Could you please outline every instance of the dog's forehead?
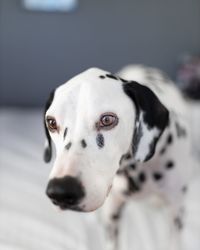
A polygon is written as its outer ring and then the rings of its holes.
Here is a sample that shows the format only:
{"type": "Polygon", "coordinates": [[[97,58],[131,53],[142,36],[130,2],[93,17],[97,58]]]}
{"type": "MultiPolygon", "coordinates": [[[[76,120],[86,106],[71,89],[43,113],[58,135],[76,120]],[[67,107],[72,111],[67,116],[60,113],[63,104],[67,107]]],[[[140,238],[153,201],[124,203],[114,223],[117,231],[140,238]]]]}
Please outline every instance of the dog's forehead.
{"type": "Polygon", "coordinates": [[[83,110],[84,108],[95,109],[97,113],[103,111],[114,111],[118,110],[119,112],[123,104],[125,95],[122,88],[122,81],[114,79],[105,76],[110,73],[103,70],[95,68],[91,68],[76,76],[69,80],[69,81],[62,85],[56,90],[54,99],[48,113],[59,113],[64,112],[68,110],[77,110],[78,105],[83,110]]]}

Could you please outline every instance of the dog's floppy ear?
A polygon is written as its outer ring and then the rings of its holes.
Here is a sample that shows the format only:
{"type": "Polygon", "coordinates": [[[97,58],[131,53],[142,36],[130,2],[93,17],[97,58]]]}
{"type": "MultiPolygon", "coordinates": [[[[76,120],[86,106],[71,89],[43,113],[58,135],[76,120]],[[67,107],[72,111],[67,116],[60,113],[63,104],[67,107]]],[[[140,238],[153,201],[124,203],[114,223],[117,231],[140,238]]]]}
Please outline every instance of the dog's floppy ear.
{"type": "Polygon", "coordinates": [[[55,90],[53,90],[50,94],[48,99],[45,105],[44,114],[44,125],[46,137],[44,153],[44,161],[48,163],[48,161],[49,163],[52,157],[52,144],[50,135],[47,127],[46,124],[45,116],[46,112],[49,108],[53,101],[54,97],[55,90]]]}
{"type": "Polygon", "coordinates": [[[137,161],[143,162],[149,160],[153,155],[155,151],[157,142],[159,138],[168,124],[169,122],[169,112],[159,100],[157,96],[147,87],[136,82],[132,81],[123,84],[123,88],[125,93],[131,98],[136,109],[136,114],[135,127],[133,135],[132,146],[132,152],[135,159],[137,161]]]}

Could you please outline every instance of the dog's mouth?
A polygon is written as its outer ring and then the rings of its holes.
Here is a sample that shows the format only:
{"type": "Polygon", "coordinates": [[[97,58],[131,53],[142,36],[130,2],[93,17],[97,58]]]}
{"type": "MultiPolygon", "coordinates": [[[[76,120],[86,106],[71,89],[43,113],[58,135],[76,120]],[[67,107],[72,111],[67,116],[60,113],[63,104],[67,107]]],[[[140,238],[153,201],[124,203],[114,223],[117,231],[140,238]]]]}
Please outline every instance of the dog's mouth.
{"type": "Polygon", "coordinates": [[[82,209],[84,208],[76,204],[75,206],[72,202],[72,204],[69,204],[69,200],[68,202],[62,201],[64,202],[58,202],[54,200],[51,200],[53,204],[59,208],[61,210],[71,210],[80,212],[85,210],[82,209]]]}
{"type": "Polygon", "coordinates": [[[61,209],[59,210],[65,211],[66,210],[70,210],[80,212],[84,212],[82,208],[77,206],[69,206],[71,207],[67,206],[69,205],[64,204],[57,206],[61,209]]]}

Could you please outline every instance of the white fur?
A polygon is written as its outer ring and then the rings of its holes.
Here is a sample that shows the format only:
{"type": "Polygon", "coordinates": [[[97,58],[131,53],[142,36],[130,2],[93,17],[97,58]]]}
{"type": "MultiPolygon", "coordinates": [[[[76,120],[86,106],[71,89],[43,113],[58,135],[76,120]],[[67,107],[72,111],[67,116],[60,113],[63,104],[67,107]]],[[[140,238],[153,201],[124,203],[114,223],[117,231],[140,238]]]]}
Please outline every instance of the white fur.
{"type": "Polygon", "coordinates": [[[56,159],[52,171],[50,175],[50,179],[57,177],[69,176],[80,177],[83,185],[86,191],[86,196],[80,206],[84,211],[90,211],[95,209],[102,205],[105,199],[113,179],[119,167],[119,163],[121,156],[127,152],[130,146],[134,127],[135,113],[132,102],[124,93],[122,89],[122,84],[112,79],[103,80],[99,78],[100,74],[105,76],[106,72],[98,69],[89,69],[67,82],[56,90],[53,102],[45,116],[54,116],[60,129],[59,133],[51,133],[51,135],[56,147],[56,159]],[[99,149],[96,143],[96,139],[97,131],[94,124],[99,120],[100,116],[106,112],[112,112],[117,114],[119,121],[118,125],[109,131],[101,131],[105,140],[105,146],[99,149]],[[87,148],[83,149],[80,144],[81,139],[86,139],[87,148]],[[65,150],[64,147],[69,141],[73,143],[69,151],[65,150]],[[63,134],[66,127],[69,129],[65,140],[63,140],[63,134]]]}

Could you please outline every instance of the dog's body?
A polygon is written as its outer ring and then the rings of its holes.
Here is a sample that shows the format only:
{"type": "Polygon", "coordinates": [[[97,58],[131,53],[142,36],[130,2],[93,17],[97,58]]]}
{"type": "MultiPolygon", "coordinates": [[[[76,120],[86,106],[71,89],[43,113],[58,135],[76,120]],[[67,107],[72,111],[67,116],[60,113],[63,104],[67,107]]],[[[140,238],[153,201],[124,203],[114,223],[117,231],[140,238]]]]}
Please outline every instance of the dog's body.
{"type": "Polygon", "coordinates": [[[106,196],[108,196],[103,208],[103,219],[107,233],[108,241],[108,249],[116,250],[119,222],[124,204],[131,198],[141,198],[157,194],[170,204],[173,215],[172,221],[179,231],[184,224],[182,203],[192,174],[190,143],[190,137],[188,127],[188,113],[181,95],[170,80],[161,72],[157,70],[140,66],[131,66],[119,72],[120,78],[98,69],[92,69],[82,73],[57,89],[46,108],[46,119],[50,121],[50,125],[47,124],[46,131],[49,143],[46,152],[46,161],[51,159],[51,141],[47,127],[53,130],[51,124],[55,123],[55,117],[59,125],[54,126],[55,135],[51,135],[55,143],[57,151],[57,156],[54,167],[50,176],[50,182],[47,189],[47,193],[54,203],[62,208],[86,211],[94,210],[103,204],[106,196]],[[62,181],[62,192],[55,194],[55,190],[59,189],[62,181]],[[70,194],[65,191],[70,189],[74,190],[70,194]]]}
{"type": "MultiPolygon", "coordinates": [[[[108,245],[107,249],[118,249],[117,242],[119,222],[122,210],[127,201],[131,199],[140,199],[155,195],[164,201],[171,211],[172,227],[174,226],[173,236],[175,241],[179,240],[175,235],[177,230],[181,233],[182,227],[184,227],[184,216],[185,212],[184,203],[185,193],[187,193],[188,186],[192,178],[194,172],[193,163],[191,156],[191,149],[190,134],[188,120],[188,109],[180,93],[171,81],[161,71],[154,69],[141,66],[128,66],[118,73],[121,77],[129,80],[132,79],[145,85],[153,90],[170,112],[169,120],[169,124],[158,141],[155,153],[149,161],[142,163],[135,163],[134,158],[124,159],[115,179],[113,185],[111,192],[103,208],[103,219],[108,238],[107,241],[108,245]]],[[[165,249],[179,249],[181,242],[171,242],[165,249]]]]}

